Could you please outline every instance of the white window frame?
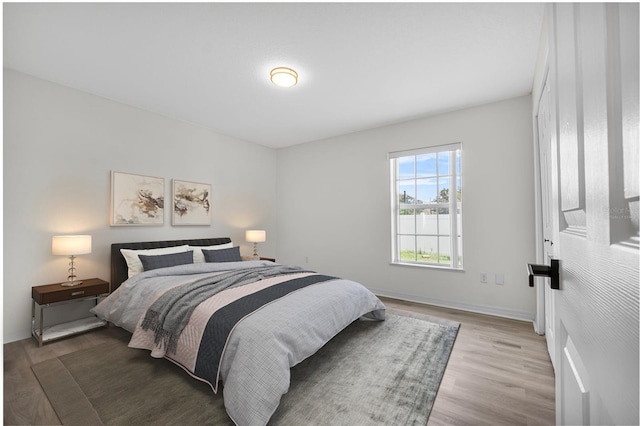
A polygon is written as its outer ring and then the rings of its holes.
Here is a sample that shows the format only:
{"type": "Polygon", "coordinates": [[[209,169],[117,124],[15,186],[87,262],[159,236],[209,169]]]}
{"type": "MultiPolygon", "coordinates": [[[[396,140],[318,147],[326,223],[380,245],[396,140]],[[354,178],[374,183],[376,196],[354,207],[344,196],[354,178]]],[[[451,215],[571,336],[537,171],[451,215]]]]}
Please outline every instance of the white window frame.
{"type": "MultiPolygon", "coordinates": [[[[460,177],[460,185],[462,190],[462,143],[456,143],[401,151],[391,152],[387,155],[390,163],[392,234],[392,264],[426,267],[444,269],[463,270],[464,259],[462,255],[463,238],[462,229],[458,229],[458,222],[462,215],[462,200],[457,200],[457,178],[460,177]],[[442,154],[448,152],[453,155],[452,170],[449,175],[449,204],[437,203],[405,204],[400,203],[398,188],[398,177],[397,160],[404,157],[413,157],[425,154],[437,153],[442,154]],[[451,263],[447,264],[418,261],[401,260],[399,238],[404,235],[414,235],[417,241],[417,236],[436,236],[439,244],[440,236],[447,234],[438,230],[437,234],[418,234],[416,227],[413,234],[398,234],[398,227],[399,209],[421,209],[442,208],[449,207],[449,227],[448,231],[450,244],[449,250],[451,263]],[[458,175],[455,160],[455,153],[458,149],[460,158],[460,172],[458,175]],[[459,248],[458,235],[461,242],[459,248]]],[[[444,176],[437,171],[437,177],[444,176]]],[[[438,259],[441,251],[438,245],[438,259]]],[[[414,180],[419,179],[414,174],[414,180]]],[[[416,244],[416,254],[418,249],[416,244]]]]}

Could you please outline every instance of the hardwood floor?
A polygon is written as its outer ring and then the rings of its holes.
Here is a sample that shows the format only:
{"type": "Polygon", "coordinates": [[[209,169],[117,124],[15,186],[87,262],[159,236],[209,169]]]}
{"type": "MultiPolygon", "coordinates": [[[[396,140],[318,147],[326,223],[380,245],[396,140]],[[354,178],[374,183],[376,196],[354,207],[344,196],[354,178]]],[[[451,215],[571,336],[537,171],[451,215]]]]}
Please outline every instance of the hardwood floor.
{"type": "Polygon", "coordinates": [[[122,329],[111,326],[46,344],[39,348],[34,338],[30,338],[10,343],[4,345],[4,381],[3,385],[4,403],[3,421],[5,425],[57,425],[61,424],[31,369],[31,365],[69,353],[88,348],[99,344],[117,339],[126,339],[130,334],[122,329]]]}
{"type": "MultiPolygon", "coordinates": [[[[555,425],[554,373],[546,349],[545,337],[535,334],[530,323],[414,303],[382,298],[386,306],[459,321],[461,326],[428,423],[429,426],[447,425],[555,425]]],[[[52,358],[114,340],[127,341],[129,334],[114,326],[47,344],[39,348],[33,338],[4,344],[4,425],[44,425],[61,424],[31,370],[31,365],[52,358]]]]}

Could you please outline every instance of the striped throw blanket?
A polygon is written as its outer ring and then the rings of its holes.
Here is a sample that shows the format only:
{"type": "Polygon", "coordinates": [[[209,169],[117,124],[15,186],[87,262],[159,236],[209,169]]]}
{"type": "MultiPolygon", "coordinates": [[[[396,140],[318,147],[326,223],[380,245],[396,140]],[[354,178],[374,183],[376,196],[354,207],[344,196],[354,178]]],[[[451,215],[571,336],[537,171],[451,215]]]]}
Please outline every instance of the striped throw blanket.
{"type": "Polygon", "coordinates": [[[234,270],[222,273],[218,275],[204,277],[184,285],[176,287],[166,292],[149,307],[141,324],[142,329],[154,331],[154,344],[165,347],[168,353],[175,354],[179,337],[190,318],[193,311],[199,304],[220,292],[227,289],[244,285],[268,278],[295,273],[310,272],[298,267],[282,265],[275,265],[271,266],[263,266],[246,270],[234,270]]]}

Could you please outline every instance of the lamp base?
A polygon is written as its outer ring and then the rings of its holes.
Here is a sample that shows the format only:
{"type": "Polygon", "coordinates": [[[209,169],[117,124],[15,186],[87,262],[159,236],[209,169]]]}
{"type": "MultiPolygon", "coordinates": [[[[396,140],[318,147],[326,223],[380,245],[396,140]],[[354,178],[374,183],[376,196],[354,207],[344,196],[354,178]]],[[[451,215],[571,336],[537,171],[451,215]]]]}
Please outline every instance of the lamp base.
{"type": "Polygon", "coordinates": [[[67,287],[71,287],[79,285],[83,283],[82,281],[67,281],[69,282],[62,283],[61,286],[67,287]]]}

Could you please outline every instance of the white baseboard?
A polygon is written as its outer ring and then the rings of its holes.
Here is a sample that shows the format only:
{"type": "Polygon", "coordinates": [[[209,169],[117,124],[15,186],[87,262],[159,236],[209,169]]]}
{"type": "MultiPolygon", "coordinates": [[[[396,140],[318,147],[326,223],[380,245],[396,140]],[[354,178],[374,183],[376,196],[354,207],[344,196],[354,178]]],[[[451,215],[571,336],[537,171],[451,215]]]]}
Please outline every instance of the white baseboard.
{"type": "Polygon", "coordinates": [[[372,288],[369,288],[374,294],[385,297],[437,306],[471,312],[518,320],[522,321],[533,322],[534,316],[532,313],[492,306],[467,304],[453,301],[436,299],[412,295],[391,291],[372,288]]]}
{"type": "Polygon", "coordinates": [[[19,340],[23,340],[31,337],[30,333],[25,334],[20,332],[6,333],[3,332],[2,338],[3,340],[3,344],[14,342],[19,340]]]}

